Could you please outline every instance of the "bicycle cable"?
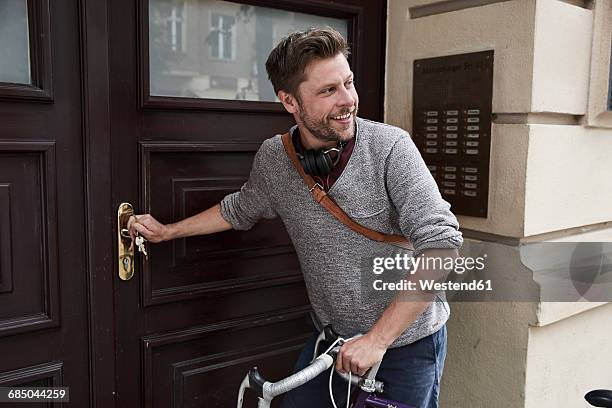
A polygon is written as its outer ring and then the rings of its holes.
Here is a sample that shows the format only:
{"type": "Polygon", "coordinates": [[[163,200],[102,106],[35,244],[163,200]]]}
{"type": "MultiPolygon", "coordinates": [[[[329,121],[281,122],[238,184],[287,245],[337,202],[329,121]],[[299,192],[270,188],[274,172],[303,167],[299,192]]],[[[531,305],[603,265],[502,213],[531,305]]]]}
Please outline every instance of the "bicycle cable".
{"type": "MultiPolygon", "coordinates": [[[[333,395],[333,390],[332,385],[334,369],[333,366],[330,371],[329,382],[329,393],[332,404],[334,408],[338,408],[335,402],[335,399],[333,395]]],[[[349,408],[350,401],[350,397],[352,374],[350,370],[348,373],[347,400],[346,401],[346,408],[349,408]]]]}
{"type": "MultiPolygon", "coordinates": [[[[335,402],[335,400],[332,387],[333,375],[335,368],[332,366],[330,370],[329,385],[329,394],[332,404],[334,408],[338,408],[335,402]]],[[[346,404],[346,408],[349,408],[350,401],[350,397],[352,374],[349,369],[348,376],[347,397],[346,404]]],[[[338,342],[343,341],[345,343],[357,337],[352,337],[346,340],[344,338],[338,337],[332,344],[323,354],[329,352],[338,342]]]]}

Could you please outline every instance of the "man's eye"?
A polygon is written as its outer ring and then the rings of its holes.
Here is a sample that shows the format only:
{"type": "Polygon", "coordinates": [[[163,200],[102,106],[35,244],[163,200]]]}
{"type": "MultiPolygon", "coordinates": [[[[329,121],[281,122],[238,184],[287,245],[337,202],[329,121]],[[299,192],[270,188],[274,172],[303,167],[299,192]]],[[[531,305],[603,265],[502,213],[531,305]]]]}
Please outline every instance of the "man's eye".
{"type": "Polygon", "coordinates": [[[350,80],[346,82],[345,86],[348,88],[352,87],[354,84],[354,80],[350,80]]]}
{"type": "Polygon", "coordinates": [[[330,88],[326,88],[322,90],[321,91],[322,94],[329,93],[333,92],[335,88],[331,87],[330,88]]]}

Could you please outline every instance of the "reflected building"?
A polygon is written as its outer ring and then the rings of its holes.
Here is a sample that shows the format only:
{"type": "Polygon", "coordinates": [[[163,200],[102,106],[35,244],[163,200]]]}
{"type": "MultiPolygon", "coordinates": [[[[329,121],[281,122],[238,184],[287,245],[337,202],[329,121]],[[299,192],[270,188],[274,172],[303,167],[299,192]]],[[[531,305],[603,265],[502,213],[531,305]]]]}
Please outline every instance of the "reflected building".
{"type": "Polygon", "coordinates": [[[267,77],[265,62],[271,49],[288,33],[313,27],[331,26],[347,37],[347,21],[345,20],[222,1],[198,0],[175,1],[171,0],[152,0],[149,4],[149,46],[151,95],[164,96],[259,101],[277,101],[276,96],[267,77]]]}

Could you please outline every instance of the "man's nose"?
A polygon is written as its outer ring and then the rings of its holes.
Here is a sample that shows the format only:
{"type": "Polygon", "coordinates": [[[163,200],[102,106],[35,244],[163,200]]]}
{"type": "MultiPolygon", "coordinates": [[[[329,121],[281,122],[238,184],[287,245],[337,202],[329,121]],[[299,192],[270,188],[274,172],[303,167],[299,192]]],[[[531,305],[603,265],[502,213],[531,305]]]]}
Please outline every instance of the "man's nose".
{"type": "Polygon", "coordinates": [[[347,87],[342,86],[338,94],[339,98],[337,102],[339,106],[354,106],[356,103],[356,93],[350,89],[345,88],[347,87]]]}

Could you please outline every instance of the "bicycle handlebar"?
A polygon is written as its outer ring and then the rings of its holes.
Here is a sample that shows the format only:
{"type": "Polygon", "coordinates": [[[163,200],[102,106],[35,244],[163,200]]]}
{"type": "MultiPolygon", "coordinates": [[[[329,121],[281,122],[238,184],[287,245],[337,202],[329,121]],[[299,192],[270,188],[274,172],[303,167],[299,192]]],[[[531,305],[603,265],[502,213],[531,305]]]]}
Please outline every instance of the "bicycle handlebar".
{"type": "MultiPolygon", "coordinates": [[[[375,379],[381,363],[380,361],[370,368],[364,377],[353,375],[349,376],[349,374],[336,371],[345,381],[349,382],[353,385],[357,385],[366,392],[377,392],[382,393],[384,384],[381,382],[375,379]]],[[[313,360],[316,355],[320,343],[323,341],[333,344],[340,338],[344,337],[334,330],[331,325],[327,325],[321,330],[319,335],[316,340],[313,355],[313,360]]],[[[351,338],[354,339],[363,336],[362,334],[357,334],[351,338]]],[[[343,345],[342,341],[339,345],[343,345]]]]}
{"type": "Polygon", "coordinates": [[[311,380],[331,367],[334,363],[333,357],[328,354],[324,354],[314,359],[316,360],[304,369],[286,378],[275,383],[265,383],[263,389],[264,399],[267,395],[271,399],[286,392],[290,391],[302,385],[311,380]]]}
{"type": "MultiPolygon", "coordinates": [[[[339,345],[313,359],[311,363],[303,369],[286,378],[274,383],[265,380],[259,372],[257,367],[252,368],[242,381],[239,389],[237,407],[242,408],[244,393],[247,388],[252,389],[257,395],[259,401],[258,408],[268,408],[273,398],[290,391],[304,384],[313,379],[334,365],[335,359],[342,345],[342,340],[339,345]]],[[[358,385],[364,390],[370,392],[376,391],[381,393],[383,389],[383,383],[374,379],[378,369],[380,362],[368,372],[367,377],[361,377],[353,374],[350,378],[352,385],[358,385]]],[[[316,342],[315,352],[320,341],[325,340],[329,341],[333,343],[341,336],[332,329],[331,326],[325,326],[316,342]]],[[[349,381],[349,375],[338,372],[339,375],[347,381],[349,381]]]]}
{"type": "Polygon", "coordinates": [[[331,367],[334,363],[334,359],[330,354],[333,350],[328,353],[323,354],[315,359],[310,365],[296,373],[284,379],[274,383],[265,380],[261,375],[255,366],[245,377],[241,384],[238,397],[237,407],[242,408],[244,392],[247,388],[252,388],[259,398],[258,408],[268,408],[273,398],[296,388],[311,380],[331,367]]]}

